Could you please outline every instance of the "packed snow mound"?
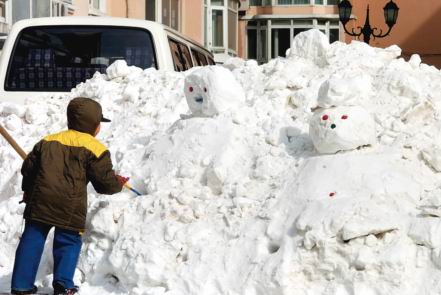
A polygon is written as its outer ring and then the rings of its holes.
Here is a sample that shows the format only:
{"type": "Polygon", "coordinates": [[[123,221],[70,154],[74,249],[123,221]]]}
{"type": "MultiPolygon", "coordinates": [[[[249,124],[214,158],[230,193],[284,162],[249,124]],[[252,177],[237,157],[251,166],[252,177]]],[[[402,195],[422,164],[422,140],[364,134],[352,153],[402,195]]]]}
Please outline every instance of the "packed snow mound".
{"type": "Polygon", "coordinates": [[[323,67],[327,64],[326,55],[330,44],[327,36],[323,34],[320,30],[316,29],[312,29],[307,31],[299,33],[293,41],[293,43],[290,49],[287,53],[287,57],[290,58],[299,57],[305,59],[310,60],[319,66],[323,67]]]}
{"type": "MultiPolygon", "coordinates": [[[[274,59],[260,67],[255,61],[230,60],[225,67],[215,66],[179,73],[129,67],[122,61],[114,63],[104,75],[98,73],[65,95],[46,95],[30,99],[24,106],[0,102],[0,122],[27,152],[44,136],[66,128],[65,110],[70,99],[76,96],[87,96],[101,102],[104,112],[113,122],[105,124],[98,138],[109,147],[117,173],[131,177],[131,184],[144,195],[138,198],[127,190],[113,196],[99,195],[89,186],[89,211],[83,249],[75,280],[81,287],[80,294],[190,295],[203,294],[258,295],[277,294],[376,295],[389,294],[441,294],[441,244],[440,240],[441,218],[441,161],[438,156],[441,134],[441,75],[439,70],[421,63],[416,55],[409,63],[399,58],[401,50],[395,46],[385,49],[373,48],[361,42],[328,44],[321,33],[311,31],[296,37],[290,57],[274,59]],[[210,106],[203,111],[195,97],[196,90],[210,106]]],[[[5,141],[0,138],[0,289],[8,290],[15,249],[20,236],[23,212],[20,169],[22,161],[5,141]]],[[[50,289],[52,263],[49,239],[36,282],[44,290],[50,289]]]]}
{"type": "Polygon", "coordinates": [[[214,116],[228,111],[232,111],[238,108],[245,100],[245,95],[241,85],[236,80],[233,74],[228,70],[224,68],[215,66],[209,66],[194,70],[185,78],[185,94],[188,105],[191,111],[194,116],[214,116]]]}
{"type": "Polygon", "coordinates": [[[341,106],[327,109],[323,109],[316,111],[310,121],[309,130],[310,135],[316,149],[321,153],[333,153],[341,151],[351,150],[360,147],[374,144],[376,141],[376,125],[374,119],[367,110],[362,107],[357,106],[345,107],[341,106]]]}
{"type": "Polygon", "coordinates": [[[334,74],[320,86],[317,103],[319,107],[326,108],[340,106],[346,106],[357,105],[361,102],[370,98],[372,91],[372,80],[371,76],[360,71],[358,72],[343,72],[343,75],[338,74],[334,74]]]}

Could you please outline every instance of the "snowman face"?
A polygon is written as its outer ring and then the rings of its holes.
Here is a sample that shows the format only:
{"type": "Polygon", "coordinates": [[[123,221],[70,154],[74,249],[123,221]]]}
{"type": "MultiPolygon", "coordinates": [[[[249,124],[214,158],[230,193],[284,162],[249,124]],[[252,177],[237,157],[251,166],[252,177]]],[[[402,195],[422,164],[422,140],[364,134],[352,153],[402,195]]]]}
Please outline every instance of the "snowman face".
{"type": "Polygon", "coordinates": [[[210,98],[210,89],[208,81],[206,81],[206,77],[200,75],[190,74],[185,80],[185,86],[184,90],[188,106],[193,114],[199,116],[212,116],[216,114],[215,110],[212,106],[212,101],[210,98]]]}
{"type": "Polygon", "coordinates": [[[344,121],[348,120],[349,116],[346,114],[342,114],[339,119],[337,114],[337,116],[334,115],[336,114],[329,115],[325,112],[321,117],[320,124],[322,127],[323,128],[329,128],[332,130],[337,128],[337,124],[340,126],[344,126],[341,124],[344,124],[344,121]]]}
{"type": "Polygon", "coordinates": [[[365,109],[356,106],[350,107],[336,107],[322,110],[314,115],[310,122],[310,126],[309,133],[316,149],[321,153],[333,153],[346,150],[351,150],[361,146],[373,144],[375,141],[375,123],[371,115],[365,109]]]}
{"type": "Polygon", "coordinates": [[[189,86],[188,84],[188,89],[189,95],[190,95],[192,100],[194,100],[194,102],[198,104],[202,104],[204,101],[204,95],[206,95],[207,91],[208,91],[206,87],[194,86],[190,84],[189,86]],[[203,87],[203,91],[201,91],[202,89],[203,87]]]}
{"type": "Polygon", "coordinates": [[[228,70],[222,67],[215,66],[214,66],[197,69],[190,73],[185,79],[184,90],[188,106],[193,115],[198,116],[214,116],[225,112],[232,109],[237,109],[238,105],[245,101],[245,95],[241,85],[236,81],[234,75],[228,70]]]}

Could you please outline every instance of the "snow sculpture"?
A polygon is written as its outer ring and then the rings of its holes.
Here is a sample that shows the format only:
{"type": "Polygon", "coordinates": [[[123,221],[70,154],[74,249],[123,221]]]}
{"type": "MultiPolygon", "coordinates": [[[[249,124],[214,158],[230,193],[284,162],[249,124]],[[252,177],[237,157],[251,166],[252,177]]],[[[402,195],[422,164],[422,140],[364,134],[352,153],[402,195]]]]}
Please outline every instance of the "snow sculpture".
{"type": "Polygon", "coordinates": [[[298,57],[310,60],[317,65],[322,67],[327,64],[327,59],[326,57],[329,46],[330,46],[329,41],[325,34],[320,31],[316,29],[312,29],[301,33],[296,36],[292,44],[291,48],[287,54],[287,58],[291,58],[298,57]]]}
{"type": "Polygon", "coordinates": [[[351,150],[361,146],[368,145],[375,143],[376,138],[375,125],[375,121],[368,111],[361,107],[357,106],[341,106],[327,109],[322,109],[314,114],[310,122],[309,129],[309,133],[314,145],[318,152],[322,153],[331,154],[340,151],[351,150]]]}
{"type": "Polygon", "coordinates": [[[185,82],[185,89],[184,89],[188,105],[191,111],[194,116],[206,116],[211,117],[236,108],[245,101],[245,94],[242,87],[235,78],[231,71],[219,66],[211,66],[198,69],[194,71],[186,77],[185,82]]]}

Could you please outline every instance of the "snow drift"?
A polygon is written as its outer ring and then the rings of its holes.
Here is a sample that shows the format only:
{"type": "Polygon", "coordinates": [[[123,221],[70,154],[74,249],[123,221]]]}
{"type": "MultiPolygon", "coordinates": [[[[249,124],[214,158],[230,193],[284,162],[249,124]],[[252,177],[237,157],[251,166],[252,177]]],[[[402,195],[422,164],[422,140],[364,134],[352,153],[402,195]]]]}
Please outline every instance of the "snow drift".
{"type": "MultiPolygon", "coordinates": [[[[114,196],[100,196],[89,187],[88,227],[76,278],[83,294],[225,294],[234,295],[300,294],[359,295],[384,294],[441,294],[441,181],[439,153],[441,125],[441,75],[439,70],[424,64],[415,55],[409,63],[400,58],[401,50],[395,46],[384,49],[373,48],[361,42],[329,44],[319,32],[312,30],[301,34],[296,38],[287,58],[277,58],[259,67],[256,62],[232,59],[225,65],[234,77],[223,81],[215,80],[215,85],[197,69],[182,73],[137,69],[120,62],[113,64],[106,75],[97,74],[62,97],[44,96],[30,100],[23,106],[6,103],[0,104],[0,121],[27,151],[46,134],[66,128],[65,109],[70,98],[81,95],[97,99],[113,122],[105,125],[99,137],[110,149],[117,171],[131,177],[132,184],[145,195],[137,197],[126,191],[114,196]],[[204,116],[194,116],[187,103],[189,86],[184,83],[187,77],[193,78],[215,96],[203,96],[215,106],[199,112],[204,116]],[[347,125],[342,134],[310,135],[309,130],[331,125],[322,123],[324,112],[330,112],[347,125]],[[222,89],[243,91],[243,101],[238,106],[223,96],[222,89]]],[[[20,159],[4,140],[0,140],[0,287],[8,290],[14,253],[21,230],[23,206],[17,203],[21,198],[20,159]]],[[[38,284],[44,288],[50,286],[51,257],[50,240],[39,271],[38,284]]]]}

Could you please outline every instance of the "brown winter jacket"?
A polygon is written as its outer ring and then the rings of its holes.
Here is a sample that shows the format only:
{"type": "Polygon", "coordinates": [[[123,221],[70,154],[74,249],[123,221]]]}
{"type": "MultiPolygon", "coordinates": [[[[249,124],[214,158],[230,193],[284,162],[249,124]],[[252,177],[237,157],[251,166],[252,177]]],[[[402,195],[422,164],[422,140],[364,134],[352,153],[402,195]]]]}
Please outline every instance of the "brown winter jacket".
{"type": "Polygon", "coordinates": [[[101,109],[98,103],[84,99],[71,102],[68,108],[68,120],[69,130],[48,136],[36,144],[31,152],[24,161],[21,171],[23,176],[22,188],[26,195],[26,206],[24,218],[56,226],[65,229],[77,231],[83,231],[85,227],[87,208],[87,185],[90,181],[98,193],[107,194],[113,194],[121,191],[122,187],[119,183],[113,169],[109,151],[96,139],[91,135],[102,118],[101,109]]]}

